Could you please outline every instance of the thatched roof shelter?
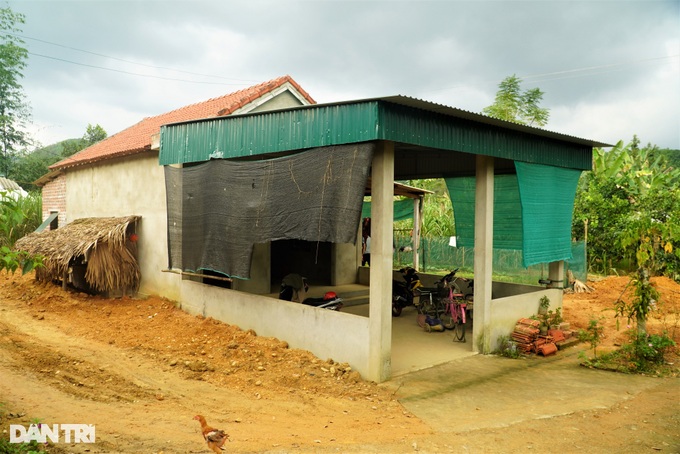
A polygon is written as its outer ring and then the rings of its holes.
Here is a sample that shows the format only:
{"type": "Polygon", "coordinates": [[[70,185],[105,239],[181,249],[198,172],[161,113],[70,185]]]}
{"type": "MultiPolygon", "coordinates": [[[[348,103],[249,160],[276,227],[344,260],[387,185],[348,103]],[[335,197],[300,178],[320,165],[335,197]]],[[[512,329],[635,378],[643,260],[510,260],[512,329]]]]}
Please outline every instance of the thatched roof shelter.
{"type": "Polygon", "coordinates": [[[16,242],[15,249],[25,251],[30,254],[43,256],[44,267],[36,269],[36,279],[44,281],[65,280],[71,268],[76,264],[86,264],[85,279],[89,287],[99,292],[137,290],[141,276],[136,257],[136,243],[130,240],[130,235],[134,233],[140,216],[127,216],[125,217],[93,218],[77,219],[61,228],[27,235],[16,242]]]}

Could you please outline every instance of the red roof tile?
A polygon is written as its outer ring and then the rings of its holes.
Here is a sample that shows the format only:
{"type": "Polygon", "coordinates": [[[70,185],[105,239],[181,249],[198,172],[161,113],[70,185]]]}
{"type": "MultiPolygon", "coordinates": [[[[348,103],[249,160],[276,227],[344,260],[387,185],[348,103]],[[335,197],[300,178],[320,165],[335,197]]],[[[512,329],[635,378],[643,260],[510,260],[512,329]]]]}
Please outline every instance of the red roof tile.
{"type": "Polygon", "coordinates": [[[172,123],[228,115],[288,82],[311,104],[316,104],[312,97],[298,85],[290,76],[286,75],[224,96],[193,104],[153,117],[147,117],[138,123],[103,140],[49,167],[52,170],[61,169],[107,159],[135,154],[151,149],[151,136],[159,133],[162,125],[172,123]]]}

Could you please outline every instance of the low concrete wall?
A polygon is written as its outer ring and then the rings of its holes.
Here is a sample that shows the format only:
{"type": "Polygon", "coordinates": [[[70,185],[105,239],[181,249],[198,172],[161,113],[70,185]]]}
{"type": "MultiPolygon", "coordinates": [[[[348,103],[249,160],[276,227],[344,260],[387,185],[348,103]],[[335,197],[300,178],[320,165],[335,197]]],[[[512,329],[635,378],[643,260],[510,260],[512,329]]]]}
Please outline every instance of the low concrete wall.
{"type": "MultiPolygon", "coordinates": [[[[509,336],[512,332],[517,322],[521,318],[537,314],[540,300],[543,296],[547,296],[550,300],[550,309],[554,309],[558,307],[562,307],[562,301],[563,291],[560,289],[541,289],[528,293],[520,293],[500,298],[493,299],[491,302],[491,318],[492,322],[490,328],[490,351],[494,351],[498,345],[497,341],[499,336],[509,336]]],[[[517,285],[518,290],[522,290],[524,286],[517,285]]],[[[509,291],[510,287],[505,289],[509,291]]]]}
{"type": "Polygon", "coordinates": [[[291,348],[296,348],[310,351],[319,358],[331,358],[336,361],[349,363],[351,367],[365,377],[368,373],[369,319],[351,314],[312,307],[259,295],[254,295],[202,284],[184,279],[181,284],[181,293],[182,309],[194,315],[201,315],[239,326],[243,330],[253,329],[259,336],[274,337],[287,342],[291,348]]]}

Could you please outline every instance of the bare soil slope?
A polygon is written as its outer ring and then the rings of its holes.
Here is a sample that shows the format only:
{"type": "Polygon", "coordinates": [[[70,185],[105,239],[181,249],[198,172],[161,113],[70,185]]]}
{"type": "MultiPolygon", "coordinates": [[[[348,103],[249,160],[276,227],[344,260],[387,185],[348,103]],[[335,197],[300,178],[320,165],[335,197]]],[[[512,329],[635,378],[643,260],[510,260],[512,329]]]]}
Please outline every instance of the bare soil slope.
{"type": "MultiPolygon", "coordinates": [[[[406,410],[398,401],[399,393],[390,387],[365,381],[346,364],[337,364],[331,359],[318,359],[309,352],[290,348],[283,342],[213,320],[190,316],[175,307],[174,303],[158,297],[106,299],[61,290],[58,286],[35,283],[31,275],[24,276],[0,274],[0,430],[7,432],[10,424],[25,424],[36,419],[46,423],[83,423],[96,425],[96,445],[57,445],[46,448],[51,452],[77,452],[168,453],[207,452],[193,415],[204,414],[210,424],[227,430],[231,437],[227,452],[437,452],[441,441],[433,429],[406,410]]],[[[593,283],[595,293],[566,296],[564,315],[577,328],[586,324],[591,314],[601,314],[611,302],[610,295],[622,291],[623,280],[615,278],[593,283]]],[[[510,427],[502,430],[466,432],[465,441],[483,452],[495,452],[499,441],[511,451],[525,447],[527,434],[550,444],[550,431],[534,433],[522,428],[510,427]]],[[[602,421],[615,426],[630,418],[630,411],[663,419],[658,423],[669,424],[669,409],[657,410],[654,395],[636,397],[628,409],[603,409],[602,421]]],[[[679,285],[662,280],[662,291],[670,302],[658,324],[678,329],[679,285]]],[[[569,423],[587,433],[592,423],[584,418],[570,417],[569,423]]],[[[615,343],[618,335],[608,324],[607,339],[615,343]]],[[[593,452],[606,452],[606,446],[598,446],[592,439],[593,452]]]]}

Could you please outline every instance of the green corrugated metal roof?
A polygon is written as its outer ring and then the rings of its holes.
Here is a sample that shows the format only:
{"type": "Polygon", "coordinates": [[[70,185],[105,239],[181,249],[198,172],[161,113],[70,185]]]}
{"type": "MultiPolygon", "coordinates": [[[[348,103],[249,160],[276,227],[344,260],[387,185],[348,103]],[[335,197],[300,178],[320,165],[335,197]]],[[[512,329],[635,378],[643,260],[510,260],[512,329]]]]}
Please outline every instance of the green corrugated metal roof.
{"type": "Polygon", "coordinates": [[[480,154],[514,160],[581,169],[590,169],[592,160],[592,148],[611,145],[499,120],[453,108],[402,96],[394,96],[327,104],[320,104],[252,114],[222,117],[162,126],[161,133],[160,165],[165,165],[205,161],[212,157],[233,158],[282,153],[316,147],[379,140],[395,141],[395,149],[406,143],[411,151],[421,148],[480,154]]]}

